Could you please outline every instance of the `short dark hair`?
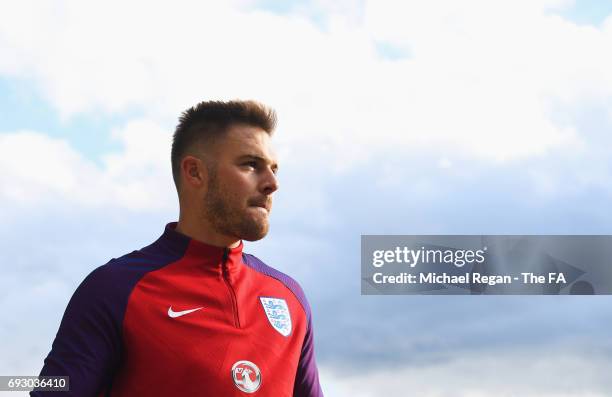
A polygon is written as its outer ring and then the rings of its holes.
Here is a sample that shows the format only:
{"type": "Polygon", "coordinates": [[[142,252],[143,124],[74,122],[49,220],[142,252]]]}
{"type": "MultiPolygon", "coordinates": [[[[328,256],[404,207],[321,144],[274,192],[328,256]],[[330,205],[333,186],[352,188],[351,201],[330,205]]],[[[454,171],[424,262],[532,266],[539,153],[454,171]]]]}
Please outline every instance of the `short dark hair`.
{"type": "Polygon", "coordinates": [[[171,154],[172,171],[174,182],[178,191],[180,178],[180,163],[182,159],[196,143],[210,143],[212,139],[223,135],[228,128],[236,124],[244,124],[261,128],[269,134],[273,132],[276,126],[276,112],[271,108],[253,100],[233,100],[231,101],[204,101],[184,111],[180,117],[179,122],[174,133],[171,154]]]}

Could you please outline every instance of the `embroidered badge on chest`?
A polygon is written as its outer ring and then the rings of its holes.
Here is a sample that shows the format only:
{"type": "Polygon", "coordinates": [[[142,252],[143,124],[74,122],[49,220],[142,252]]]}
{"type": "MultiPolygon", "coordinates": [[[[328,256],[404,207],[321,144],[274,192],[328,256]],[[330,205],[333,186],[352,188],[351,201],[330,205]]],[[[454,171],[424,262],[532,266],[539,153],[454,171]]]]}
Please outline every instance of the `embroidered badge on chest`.
{"type": "Polygon", "coordinates": [[[291,333],[292,327],[291,317],[288,306],[285,300],[280,298],[266,297],[260,297],[260,300],[266,315],[272,327],[282,335],[286,337],[291,333]]]}
{"type": "Polygon", "coordinates": [[[260,370],[256,364],[246,360],[242,360],[235,363],[232,367],[232,376],[235,386],[240,390],[247,393],[253,393],[259,389],[262,379],[260,370]]]}

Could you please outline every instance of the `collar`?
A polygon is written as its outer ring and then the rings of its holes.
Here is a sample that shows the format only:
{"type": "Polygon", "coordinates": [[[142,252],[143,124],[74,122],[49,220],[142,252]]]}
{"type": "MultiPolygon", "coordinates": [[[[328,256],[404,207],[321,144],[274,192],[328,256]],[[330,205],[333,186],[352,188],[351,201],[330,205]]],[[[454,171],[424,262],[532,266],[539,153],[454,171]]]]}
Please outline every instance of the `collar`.
{"type": "Polygon", "coordinates": [[[242,239],[236,248],[230,248],[214,246],[192,238],[182,233],[176,231],[177,222],[171,222],[166,225],[164,232],[158,241],[165,245],[173,251],[178,252],[183,252],[181,261],[186,260],[190,263],[199,267],[204,267],[208,269],[213,269],[222,273],[225,271],[231,275],[239,268],[242,263],[242,256],[243,244],[242,239]]]}

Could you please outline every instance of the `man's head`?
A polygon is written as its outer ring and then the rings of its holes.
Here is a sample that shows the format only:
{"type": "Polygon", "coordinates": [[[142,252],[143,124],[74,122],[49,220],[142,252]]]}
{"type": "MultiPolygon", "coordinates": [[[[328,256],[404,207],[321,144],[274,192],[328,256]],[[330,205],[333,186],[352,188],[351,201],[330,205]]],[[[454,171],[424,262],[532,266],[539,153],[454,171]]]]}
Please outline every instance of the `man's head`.
{"type": "Polygon", "coordinates": [[[269,226],[268,217],[272,202],[272,194],[279,187],[276,179],[277,163],[269,142],[276,123],[276,116],[273,110],[253,101],[238,101],[220,102],[201,102],[184,112],[174,134],[171,157],[173,176],[179,196],[182,216],[215,234],[231,239],[257,240],[266,236],[269,226]]]}

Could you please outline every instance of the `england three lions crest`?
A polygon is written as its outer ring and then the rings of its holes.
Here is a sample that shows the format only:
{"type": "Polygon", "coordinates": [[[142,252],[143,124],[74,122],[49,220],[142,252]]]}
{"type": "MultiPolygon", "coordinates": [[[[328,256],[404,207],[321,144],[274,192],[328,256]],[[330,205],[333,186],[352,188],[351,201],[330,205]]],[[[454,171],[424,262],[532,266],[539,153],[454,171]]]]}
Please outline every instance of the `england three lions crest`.
{"type": "Polygon", "coordinates": [[[282,335],[286,337],[291,333],[292,327],[291,317],[288,306],[285,300],[280,298],[266,297],[259,297],[267,317],[272,327],[282,335]]]}

